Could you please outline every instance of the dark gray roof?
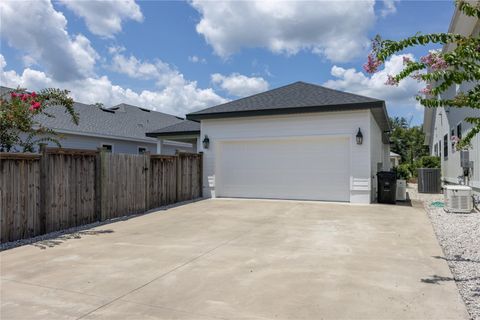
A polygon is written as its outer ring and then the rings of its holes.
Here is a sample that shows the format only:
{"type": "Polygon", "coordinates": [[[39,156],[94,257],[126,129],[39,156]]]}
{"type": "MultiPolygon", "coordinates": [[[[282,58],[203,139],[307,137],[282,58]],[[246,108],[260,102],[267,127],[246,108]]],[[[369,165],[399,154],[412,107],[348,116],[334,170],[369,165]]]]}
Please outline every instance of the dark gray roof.
{"type": "Polygon", "coordinates": [[[388,115],[385,106],[385,101],[377,99],[332,89],[313,84],[302,82],[296,82],[291,84],[261,93],[233,101],[188,114],[186,119],[195,120],[218,118],[252,116],[303,113],[309,112],[338,111],[364,109],[371,109],[374,116],[380,127],[385,131],[389,130],[389,126],[388,115]]]}
{"type": "Polygon", "coordinates": [[[164,136],[173,135],[180,134],[178,135],[193,134],[200,134],[200,123],[198,122],[187,120],[186,120],[151,132],[147,132],[147,136],[152,137],[164,136]]]}
{"type": "Polygon", "coordinates": [[[272,110],[326,106],[358,105],[363,104],[382,103],[382,100],[370,98],[351,93],[330,89],[314,84],[307,83],[299,81],[282,87],[260,93],[247,97],[188,114],[187,117],[193,119],[199,116],[209,115],[219,113],[272,110]]]}
{"type": "MultiPolygon", "coordinates": [[[[55,117],[51,118],[43,115],[38,116],[36,120],[44,126],[61,131],[75,132],[87,134],[124,138],[156,141],[157,140],[146,136],[146,133],[176,124],[184,122],[185,120],[176,116],[150,110],[126,104],[120,104],[110,108],[99,108],[98,106],[85,104],[76,102],[74,105],[75,110],[79,115],[79,125],[77,126],[71,122],[69,115],[65,112],[63,108],[51,108],[47,111],[55,117]]],[[[13,89],[1,87],[0,91],[2,94],[13,89]]]]}

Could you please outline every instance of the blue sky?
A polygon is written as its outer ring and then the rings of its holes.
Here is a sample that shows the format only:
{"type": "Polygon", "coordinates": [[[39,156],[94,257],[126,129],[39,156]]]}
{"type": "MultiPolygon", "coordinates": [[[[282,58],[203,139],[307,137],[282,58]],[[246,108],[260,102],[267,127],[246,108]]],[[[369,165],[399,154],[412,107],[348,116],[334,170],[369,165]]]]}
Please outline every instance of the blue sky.
{"type": "MultiPolygon", "coordinates": [[[[362,65],[368,52],[368,40],[377,34],[389,39],[398,39],[420,32],[446,32],[454,9],[453,1],[399,1],[267,2],[194,2],[135,1],[98,3],[94,1],[59,1],[39,0],[18,2],[4,1],[0,4],[2,22],[0,60],[2,85],[27,87],[32,90],[53,86],[69,89],[76,100],[87,103],[101,102],[108,106],[125,102],[178,115],[300,80],[379,98],[385,99],[391,116],[413,117],[413,123],[421,123],[423,112],[412,98],[422,86],[412,79],[396,88],[382,85],[387,73],[393,73],[401,67],[401,56],[394,57],[377,76],[363,74],[362,65]],[[26,12],[19,23],[18,12],[26,12]]],[[[431,47],[407,50],[415,59],[425,54],[431,47]]]]}

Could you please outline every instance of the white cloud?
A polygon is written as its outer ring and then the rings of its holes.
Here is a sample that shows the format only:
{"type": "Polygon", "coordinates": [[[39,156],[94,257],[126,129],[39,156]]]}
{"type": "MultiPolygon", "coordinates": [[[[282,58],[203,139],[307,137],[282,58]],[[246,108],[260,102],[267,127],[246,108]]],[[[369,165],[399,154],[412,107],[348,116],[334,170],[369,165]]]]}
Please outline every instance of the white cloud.
{"type": "Polygon", "coordinates": [[[0,18],[2,22],[2,31],[1,36],[6,39],[11,46],[24,52],[29,57],[29,61],[37,61],[41,62],[46,71],[53,79],[61,81],[69,81],[94,75],[94,68],[98,55],[92,47],[89,40],[81,34],[71,37],[66,30],[67,20],[61,12],[56,11],[49,0],[37,0],[35,1],[0,1],[0,18]]]}
{"type": "Polygon", "coordinates": [[[195,55],[191,56],[189,56],[188,59],[190,62],[195,63],[202,63],[202,64],[206,63],[206,59],[205,58],[201,58],[195,55]]]}
{"type": "MultiPolygon", "coordinates": [[[[7,70],[5,58],[0,53],[0,83],[5,86],[14,87],[20,86],[32,90],[38,90],[47,87],[56,87],[70,90],[73,98],[79,102],[90,103],[100,102],[108,106],[124,102],[168,113],[182,115],[191,111],[226,102],[224,98],[216,94],[212,88],[199,88],[197,82],[186,80],[181,72],[160,60],[151,62],[140,61],[136,57],[123,55],[126,50],[123,46],[113,46],[107,49],[112,56],[111,69],[136,79],[153,80],[157,87],[153,90],[136,91],[112,83],[108,76],[98,76],[94,71],[97,61],[107,64],[105,57],[100,58],[84,34],[70,35],[67,31],[67,20],[61,12],[56,11],[49,0],[36,0],[34,1],[0,1],[0,9],[2,28],[1,36],[5,38],[11,46],[19,50],[26,68],[22,71],[7,70]],[[33,65],[43,68],[36,70],[33,65]]],[[[102,16],[106,15],[105,21],[98,25],[88,25],[105,37],[121,30],[122,13],[133,12],[132,19],[141,20],[141,11],[136,12],[137,5],[132,1],[109,1],[105,2],[85,1],[73,2],[67,1],[66,5],[86,13],[98,4],[102,16]],[[100,31],[99,26],[106,27],[100,31]]],[[[87,18],[87,25],[91,22],[87,18]]]]}
{"type": "MultiPolygon", "coordinates": [[[[157,87],[172,91],[173,90],[181,95],[183,87],[186,91],[192,92],[196,90],[200,93],[201,89],[198,89],[195,81],[189,81],[185,79],[182,73],[168,64],[158,59],[152,62],[139,60],[135,56],[131,55],[128,57],[120,53],[114,53],[112,59],[112,64],[111,68],[116,72],[127,75],[132,78],[146,80],[154,80],[157,86],[157,87]]],[[[217,95],[217,101],[222,102],[225,100],[217,95]]],[[[198,97],[202,97],[201,93],[198,97]]]]}
{"type": "Polygon", "coordinates": [[[331,88],[354,93],[362,95],[385,100],[389,106],[391,104],[402,106],[413,106],[421,108],[415,98],[419,91],[424,85],[411,78],[408,78],[400,82],[399,86],[394,86],[384,85],[387,79],[387,75],[397,75],[403,68],[403,56],[407,56],[414,61],[414,57],[410,54],[405,55],[393,55],[385,64],[383,69],[369,77],[353,68],[347,69],[334,65],[331,70],[331,75],[338,79],[326,81],[324,85],[331,88]]]}
{"type": "Polygon", "coordinates": [[[169,73],[171,71],[168,64],[158,61],[154,63],[144,62],[139,61],[136,57],[133,56],[127,57],[119,53],[115,53],[112,58],[112,70],[113,70],[119,73],[125,74],[132,78],[149,80],[154,79],[160,78],[162,74],[169,73]]]}
{"type": "Polygon", "coordinates": [[[198,33],[203,35],[208,43],[213,47],[215,53],[225,58],[245,47],[264,47],[275,53],[295,54],[301,50],[306,50],[324,56],[333,61],[347,61],[359,54],[369,42],[367,32],[373,24],[375,19],[374,6],[375,0],[357,1],[327,1],[323,2],[309,1],[208,1],[192,0],[192,6],[201,13],[201,19],[196,28],[198,33]]]}
{"type": "Polygon", "coordinates": [[[111,46],[109,47],[108,48],[108,52],[111,54],[121,53],[127,50],[126,49],[124,46],[111,46]]]}
{"type": "Polygon", "coordinates": [[[210,88],[204,89],[198,88],[196,81],[187,81],[183,79],[183,75],[179,74],[176,76],[174,81],[169,82],[155,90],[143,90],[139,92],[113,84],[107,76],[97,77],[89,77],[82,79],[67,81],[57,81],[51,78],[45,73],[40,71],[27,68],[20,74],[12,70],[6,70],[6,61],[0,53],[0,81],[4,86],[11,87],[21,86],[30,90],[39,90],[48,87],[56,87],[70,90],[73,98],[77,101],[85,103],[94,103],[99,102],[103,103],[107,106],[112,106],[121,103],[127,103],[171,114],[182,115],[189,112],[226,102],[227,100],[219,96],[210,88]]]}
{"type": "Polygon", "coordinates": [[[239,97],[243,97],[251,95],[268,90],[269,84],[266,80],[261,77],[249,77],[236,73],[231,74],[227,76],[217,73],[211,75],[212,82],[220,86],[224,90],[228,92],[228,94],[239,97]]]}
{"type": "Polygon", "coordinates": [[[71,10],[78,16],[84,18],[87,27],[93,34],[104,37],[111,37],[122,30],[122,22],[125,20],[133,20],[139,22],[143,22],[143,15],[139,6],[132,0],[115,1],[111,0],[97,1],[83,1],[61,0],[59,1],[71,10]]]}
{"type": "Polygon", "coordinates": [[[396,2],[399,0],[383,0],[383,7],[380,11],[381,16],[384,17],[388,16],[388,15],[396,13],[397,9],[396,8],[396,2]]]}

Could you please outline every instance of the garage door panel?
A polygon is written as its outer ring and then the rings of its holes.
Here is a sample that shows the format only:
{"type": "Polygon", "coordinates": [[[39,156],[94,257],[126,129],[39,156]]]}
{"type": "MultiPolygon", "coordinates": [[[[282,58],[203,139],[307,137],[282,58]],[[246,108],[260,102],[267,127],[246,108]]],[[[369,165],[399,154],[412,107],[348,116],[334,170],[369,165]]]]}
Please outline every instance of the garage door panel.
{"type": "Polygon", "coordinates": [[[231,141],[220,142],[217,147],[216,162],[217,195],[221,197],[241,197],[295,199],[349,201],[349,138],[315,137],[310,138],[231,141]]]}

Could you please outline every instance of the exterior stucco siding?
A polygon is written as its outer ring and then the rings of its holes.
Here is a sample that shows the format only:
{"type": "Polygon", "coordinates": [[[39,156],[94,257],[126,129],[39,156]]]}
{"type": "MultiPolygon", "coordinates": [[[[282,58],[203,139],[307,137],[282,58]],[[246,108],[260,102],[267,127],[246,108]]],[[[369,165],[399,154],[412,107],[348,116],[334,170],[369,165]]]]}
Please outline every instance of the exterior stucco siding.
{"type": "MultiPolygon", "coordinates": [[[[98,148],[103,144],[108,144],[113,145],[113,153],[119,153],[138,154],[138,148],[141,147],[147,148],[152,154],[156,153],[156,143],[148,143],[141,141],[136,142],[134,141],[128,141],[117,139],[76,135],[68,134],[62,134],[62,138],[60,140],[62,147],[66,148],[83,149],[87,149],[94,150],[98,148]]],[[[57,145],[50,143],[49,142],[49,146],[53,147],[57,145]]]]}
{"type": "MultiPolygon", "coordinates": [[[[369,203],[371,199],[371,151],[372,143],[370,138],[372,117],[370,110],[346,112],[331,112],[319,113],[253,117],[201,120],[201,137],[208,135],[210,142],[210,148],[204,151],[204,195],[208,197],[215,196],[215,150],[217,142],[223,140],[270,138],[295,137],[322,135],[327,136],[348,136],[350,141],[350,168],[346,168],[350,173],[351,184],[350,189],[350,202],[359,203],[369,203]],[[364,141],[362,145],[357,146],[355,136],[360,126],[364,136],[364,141]],[[368,181],[368,188],[361,188],[355,183],[359,181],[368,181]]],[[[377,135],[380,130],[375,130],[372,134],[377,135]]],[[[381,134],[378,138],[381,145],[381,134]]]]}
{"type": "MultiPolygon", "coordinates": [[[[454,135],[457,135],[457,125],[461,124],[462,137],[466,134],[472,125],[463,120],[467,117],[480,117],[480,110],[476,109],[466,108],[458,109],[460,108],[446,108],[437,108],[434,113],[432,141],[431,140],[430,151],[431,155],[436,155],[435,150],[437,147],[441,160],[442,176],[445,181],[449,183],[458,183],[460,177],[463,173],[460,163],[460,153],[454,147],[451,142],[452,130],[454,131],[454,135]],[[447,155],[445,157],[444,148],[444,136],[447,135],[447,155]]],[[[470,184],[477,192],[480,191],[480,135],[476,134],[471,143],[470,154],[470,161],[473,161],[474,166],[470,182],[470,184]]],[[[462,91],[472,86],[472,84],[465,84],[457,88],[453,88],[443,94],[441,98],[448,99],[454,97],[458,91],[462,91]]]]}

